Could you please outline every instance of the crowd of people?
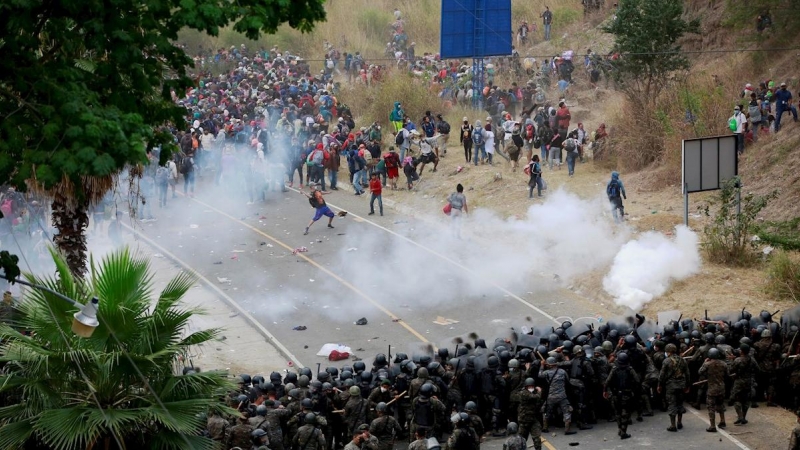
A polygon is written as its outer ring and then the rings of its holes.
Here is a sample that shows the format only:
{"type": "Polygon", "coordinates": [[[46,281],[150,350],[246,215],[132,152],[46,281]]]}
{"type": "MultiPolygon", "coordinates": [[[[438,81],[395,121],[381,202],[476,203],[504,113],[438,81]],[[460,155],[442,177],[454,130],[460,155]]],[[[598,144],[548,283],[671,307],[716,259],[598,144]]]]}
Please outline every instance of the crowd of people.
{"type": "MultiPolygon", "coordinates": [[[[729,129],[737,137],[737,150],[741,155],[746,145],[757,142],[759,134],[774,134],[780,131],[784,113],[791,114],[794,122],[798,122],[798,112],[791,91],[787,88],[787,83],[783,82],[777,88],[774,80],[767,80],[759,83],[756,89],[751,83],[746,83],[739,96],[741,100],[735,105],[733,114],[728,120],[729,129]]],[[[691,112],[687,112],[687,117],[691,116],[691,112]]]]}
{"type": "Polygon", "coordinates": [[[406,440],[410,450],[428,449],[442,445],[451,450],[477,450],[487,436],[504,437],[506,449],[525,449],[529,438],[536,450],[542,447],[541,435],[561,426],[567,436],[589,428],[601,421],[616,422],[620,439],[630,439],[629,427],[645,420],[663,420],[668,432],[681,432],[686,402],[698,410],[705,404],[710,424],[707,433],[727,428],[726,409],[733,406],[731,425],[747,427],[750,407],[800,407],[799,308],[785,313],[779,323],[767,310],[755,316],[746,311],[709,320],[676,319],[659,325],[639,315],[607,323],[563,323],[558,327],[526,327],[490,342],[480,339],[467,343],[459,340],[454,349],[441,348],[417,354],[376,354],[370,367],[361,359],[341,367],[330,366],[315,374],[308,368],[265,376],[238,375],[238,388],[227,396],[228,404],[239,412],[233,418],[212,414],[208,418],[207,434],[229,448],[290,448],[294,450],[353,449],[387,450],[406,440]],[[660,411],[667,413],[663,419],[648,419],[660,411]]]}

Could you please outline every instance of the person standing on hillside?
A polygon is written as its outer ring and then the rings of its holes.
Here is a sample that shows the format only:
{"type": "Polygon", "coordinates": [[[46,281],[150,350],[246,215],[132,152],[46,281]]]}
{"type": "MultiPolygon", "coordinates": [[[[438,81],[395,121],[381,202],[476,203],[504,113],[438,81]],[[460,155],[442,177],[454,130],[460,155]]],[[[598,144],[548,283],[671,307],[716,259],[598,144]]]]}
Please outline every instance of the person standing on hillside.
{"type": "Polygon", "coordinates": [[[546,6],[544,12],[539,17],[543,19],[544,31],[544,40],[549,42],[550,37],[552,18],[552,13],[549,9],[549,6],[546,6]]]}
{"type": "Polygon", "coordinates": [[[776,107],[775,121],[774,124],[776,134],[780,129],[782,113],[791,111],[795,122],[798,122],[797,108],[791,104],[792,96],[791,92],[787,89],[787,85],[785,82],[781,84],[780,89],[775,92],[774,96],[776,107]]]}
{"type": "MultiPolygon", "coordinates": [[[[449,135],[451,130],[450,124],[444,119],[442,114],[437,114],[436,129],[442,136],[439,141],[440,142],[441,158],[446,155],[447,149],[447,143],[449,139],[449,135]]],[[[436,157],[440,156],[438,153],[436,157]]]]}
{"type": "Polygon", "coordinates": [[[403,119],[405,115],[401,107],[401,102],[398,101],[394,103],[394,107],[389,116],[389,120],[392,124],[396,133],[400,131],[403,127],[403,119]]]}
{"type": "Polygon", "coordinates": [[[737,153],[741,155],[744,150],[744,126],[747,121],[745,115],[740,111],[740,107],[736,106],[734,109],[734,114],[728,120],[730,129],[734,134],[736,138],[736,147],[737,153]]]}
{"type": "Polygon", "coordinates": [[[473,144],[472,135],[474,128],[469,122],[468,117],[463,117],[460,135],[460,141],[463,145],[466,163],[469,164],[472,158],[472,150],[473,144]]]}

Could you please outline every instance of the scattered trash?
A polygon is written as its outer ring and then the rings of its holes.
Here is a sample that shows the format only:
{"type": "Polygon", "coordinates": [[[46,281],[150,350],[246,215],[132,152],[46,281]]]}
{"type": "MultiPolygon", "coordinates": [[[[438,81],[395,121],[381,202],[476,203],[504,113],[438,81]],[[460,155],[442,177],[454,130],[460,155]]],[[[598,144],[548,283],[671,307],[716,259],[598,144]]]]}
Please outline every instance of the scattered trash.
{"type": "Polygon", "coordinates": [[[224,277],[217,277],[218,282],[220,283],[224,283],[231,284],[232,281],[228,278],[224,277]]]}
{"type": "Polygon", "coordinates": [[[222,261],[218,261],[213,263],[213,264],[217,265],[221,265],[223,264],[222,261]]]}
{"type": "Polygon", "coordinates": [[[292,361],[288,361],[287,364],[289,367],[293,367],[293,363],[292,361]]]}
{"type": "Polygon", "coordinates": [[[238,255],[232,255],[230,259],[234,260],[238,260],[238,255]]]}
{"type": "Polygon", "coordinates": [[[328,357],[333,351],[337,351],[340,353],[350,353],[352,352],[351,348],[343,345],[331,343],[325,343],[321,348],[315,356],[319,356],[328,357]]]}
{"type": "Polygon", "coordinates": [[[392,319],[392,322],[399,322],[403,319],[397,318],[396,319],[392,319]]]}
{"type": "Polygon", "coordinates": [[[767,256],[769,255],[775,250],[774,247],[770,246],[765,246],[762,251],[765,256],[767,256]]]}
{"type": "Polygon", "coordinates": [[[312,279],[309,279],[309,282],[313,282],[316,280],[312,279]]]}
{"type": "Polygon", "coordinates": [[[459,173],[463,171],[464,167],[462,166],[458,166],[456,169],[456,173],[459,173]]]}
{"type": "Polygon", "coordinates": [[[153,255],[151,255],[155,258],[164,258],[164,255],[160,254],[161,253],[157,253],[153,255]]]}
{"type": "Polygon", "coordinates": [[[579,442],[571,442],[567,445],[572,446],[579,446],[579,442]]]}
{"type": "Polygon", "coordinates": [[[408,223],[407,221],[403,220],[399,220],[392,222],[395,224],[404,224],[408,223]]]}
{"type": "Polygon", "coordinates": [[[296,326],[292,328],[292,330],[299,331],[303,331],[307,330],[307,327],[305,326],[296,326]]]}
{"type": "Polygon", "coordinates": [[[308,349],[309,348],[308,345],[304,345],[304,349],[308,349]]]}
{"type": "Polygon", "coordinates": [[[368,322],[366,318],[363,317],[359,319],[353,324],[360,325],[367,325],[368,322]]]}
{"type": "Polygon", "coordinates": [[[362,348],[358,348],[358,349],[355,350],[357,351],[364,351],[366,350],[362,348]]]}
{"type": "Polygon", "coordinates": [[[199,228],[199,225],[195,224],[190,224],[190,228],[195,229],[199,228]]]}
{"type": "Polygon", "coordinates": [[[448,319],[441,316],[437,316],[436,320],[432,322],[439,325],[450,325],[459,323],[459,321],[451,319],[448,319]]]}
{"type": "Polygon", "coordinates": [[[333,350],[328,356],[328,360],[331,361],[336,361],[345,360],[351,357],[350,353],[346,352],[340,352],[336,350],[333,350]]]}
{"type": "Polygon", "coordinates": [[[298,253],[301,253],[308,252],[308,248],[304,246],[300,247],[299,247],[293,250],[292,254],[295,255],[298,253]]]}
{"type": "Polygon", "coordinates": [[[262,220],[267,219],[265,218],[267,217],[262,215],[258,218],[262,220]]]}
{"type": "Polygon", "coordinates": [[[355,251],[359,250],[357,248],[353,247],[350,248],[349,249],[348,247],[347,252],[355,251]]]}
{"type": "Polygon", "coordinates": [[[233,318],[231,317],[235,317],[239,315],[239,313],[237,313],[233,312],[235,313],[231,313],[230,312],[229,317],[233,318]]]}
{"type": "Polygon", "coordinates": [[[236,250],[232,250],[233,253],[243,253],[246,251],[242,250],[238,250],[238,249],[236,250]]]}
{"type": "Polygon", "coordinates": [[[348,212],[346,211],[340,211],[338,214],[339,217],[343,217],[347,216],[348,212]]]}
{"type": "Polygon", "coordinates": [[[262,241],[262,242],[259,243],[260,246],[263,246],[267,244],[267,243],[262,241]]]}

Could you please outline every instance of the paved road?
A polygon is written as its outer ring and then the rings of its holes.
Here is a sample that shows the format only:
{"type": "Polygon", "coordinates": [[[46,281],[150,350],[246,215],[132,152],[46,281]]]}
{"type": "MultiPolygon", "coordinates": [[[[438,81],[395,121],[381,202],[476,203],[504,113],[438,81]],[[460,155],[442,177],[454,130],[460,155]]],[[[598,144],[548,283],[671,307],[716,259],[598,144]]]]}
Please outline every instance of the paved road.
{"type": "MultiPolygon", "coordinates": [[[[451,237],[446,223],[401,216],[387,207],[385,216],[366,216],[367,200],[342,189],[327,196],[329,204],[351,212],[347,217],[334,219],[334,229],[327,229],[322,219],[304,237],[303,229],[314,212],[305,197],[294,192],[272,194],[265,203],[247,205],[245,199],[218,190],[201,192],[194,198],[180,197],[170,200],[169,209],[154,209],[159,221],[134,224],[142,239],[161,252],[189,266],[214,285],[218,293],[239,304],[275,338],[290,358],[303,365],[327,367],[329,361],[315,355],[325,343],[345,344],[369,364],[371,356],[390,349],[411,354],[432,346],[454,348],[457,337],[471,343],[471,335],[480,335],[490,344],[494,338],[507,336],[510,327],[555,324],[554,316],[584,317],[603,312],[598,306],[560,287],[551,277],[525,273],[525,259],[513,254],[513,245],[487,233],[461,240],[451,237]],[[353,322],[366,317],[368,324],[360,327],[353,322]],[[308,252],[292,254],[293,249],[305,246],[308,252]],[[449,319],[450,323],[436,324],[437,318],[449,319]],[[306,326],[304,331],[292,330],[296,326],[306,326]]],[[[706,425],[695,415],[686,415],[686,431],[677,435],[665,431],[665,416],[651,418],[630,428],[633,438],[624,444],[665,448],[661,440],[677,438],[683,448],[737,448],[730,439],[704,432],[706,425]]],[[[551,448],[565,448],[576,441],[584,448],[622,448],[612,424],[602,424],[594,430],[582,432],[575,436],[548,436],[551,448]]],[[[490,440],[486,447],[502,447],[501,440],[490,440]]]]}

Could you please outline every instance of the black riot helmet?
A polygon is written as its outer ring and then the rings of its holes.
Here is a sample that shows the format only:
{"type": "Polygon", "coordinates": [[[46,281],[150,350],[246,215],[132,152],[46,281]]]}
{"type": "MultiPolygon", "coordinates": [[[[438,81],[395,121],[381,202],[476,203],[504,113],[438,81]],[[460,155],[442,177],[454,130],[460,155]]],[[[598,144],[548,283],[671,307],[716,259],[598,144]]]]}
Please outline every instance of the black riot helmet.
{"type": "Polygon", "coordinates": [[[280,373],[276,372],[272,372],[269,377],[271,382],[275,385],[280,385],[282,380],[280,373]]]}
{"type": "Polygon", "coordinates": [[[316,415],[313,413],[307,413],[304,419],[304,423],[308,425],[315,425],[316,423],[316,415]]]}
{"type": "Polygon", "coordinates": [[[362,372],[361,371],[360,377],[362,382],[365,383],[370,383],[372,382],[373,376],[371,372],[366,370],[362,372]]]}
{"type": "Polygon", "coordinates": [[[443,347],[438,349],[438,354],[440,361],[447,361],[449,358],[449,349],[445,347],[443,347]]]}
{"type": "Polygon", "coordinates": [[[608,334],[608,338],[613,341],[616,341],[619,337],[619,331],[615,329],[611,329],[608,334]]]}
{"type": "Polygon", "coordinates": [[[296,385],[298,381],[298,375],[294,372],[289,372],[285,375],[284,379],[284,383],[288,384],[291,383],[296,385]]]}
{"type": "Polygon", "coordinates": [[[507,364],[512,358],[511,354],[508,350],[504,350],[500,352],[498,356],[502,364],[507,364]]]}
{"type": "Polygon", "coordinates": [[[309,380],[313,377],[311,369],[307,367],[304,367],[299,370],[299,374],[302,376],[303,375],[307,376],[309,379],[309,380]]]}
{"type": "Polygon", "coordinates": [[[759,315],[761,319],[764,323],[767,323],[772,322],[772,314],[768,311],[764,310],[763,309],[759,315]]]}
{"type": "Polygon", "coordinates": [[[377,367],[381,367],[386,365],[388,364],[386,355],[382,353],[380,353],[376,355],[376,356],[373,363],[373,366],[377,367]]]}
{"type": "Polygon", "coordinates": [[[353,368],[354,370],[357,374],[362,372],[366,370],[366,364],[362,361],[357,361],[353,363],[353,368]]]}
{"type": "Polygon", "coordinates": [[[431,384],[427,383],[422,385],[418,394],[424,398],[430,398],[433,394],[434,390],[434,386],[431,384]]]}
{"type": "Polygon", "coordinates": [[[352,372],[348,371],[343,371],[341,374],[340,379],[343,381],[348,379],[352,379],[353,375],[352,372]]]}
{"type": "Polygon", "coordinates": [[[427,367],[427,366],[432,360],[432,358],[428,355],[421,355],[419,359],[419,363],[421,367],[427,367]]]}
{"type": "Polygon", "coordinates": [[[727,343],[724,335],[717,335],[715,338],[715,343],[718,345],[727,343]]]}
{"type": "Polygon", "coordinates": [[[716,348],[710,348],[708,352],[708,357],[711,359],[721,359],[721,352],[716,348]]]}
{"type": "Polygon", "coordinates": [[[244,385],[251,385],[252,381],[250,375],[246,374],[242,374],[238,376],[243,380],[244,385]]]}
{"type": "Polygon", "coordinates": [[[332,379],[335,380],[339,374],[339,372],[337,368],[335,367],[328,367],[327,366],[326,371],[329,375],[331,380],[332,379]]]}
{"type": "Polygon", "coordinates": [[[572,326],[572,323],[569,321],[564,321],[563,323],[562,321],[561,328],[564,330],[566,330],[572,326]]]}
{"type": "Polygon", "coordinates": [[[330,381],[330,375],[327,371],[325,372],[319,372],[317,376],[317,380],[321,382],[326,382],[330,381]]]}
{"type": "Polygon", "coordinates": [[[436,361],[432,361],[432,362],[428,364],[427,369],[430,375],[436,376],[440,376],[443,374],[443,370],[440,363],[436,361]]]}
{"type": "Polygon", "coordinates": [[[574,346],[574,343],[571,341],[567,340],[562,343],[562,345],[564,352],[571,352],[574,346]]]}
{"type": "Polygon", "coordinates": [[[405,360],[409,359],[406,353],[404,353],[400,352],[402,353],[397,353],[395,356],[394,363],[399,363],[405,360]]]}
{"type": "Polygon", "coordinates": [[[492,355],[490,356],[489,356],[487,360],[487,364],[490,370],[491,369],[496,370],[498,367],[500,362],[496,355],[492,355]]]}
{"type": "Polygon", "coordinates": [[[609,333],[610,329],[610,326],[606,323],[602,324],[601,324],[598,329],[601,332],[599,333],[605,334],[609,333]]]}
{"type": "Polygon", "coordinates": [[[575,343],[582,346],[585,345],[589,338],[585,335],[580,335],[575,339],[575,343]]]}
{"type": "Polygon", "coordinates": [[[304,409],[310,409],[313,407],[313,403],[311,399],[310,398],[306,398],[301,401],[301,407],[304,409]]]}
{"type": "Polygon", "coordinates": [[[709,332],[704,335],[704,341],[709,344],[714,343],[715,335],[712,333],[709,332]]]}
{"type": "Polygon", "coordinates": [[[691,338],[694,340],[700,340],[701,338],[701,334],[699,330],[692,330],[690,334],[691,334],[691,338]]]}
{"type": "Polygon", "coordinates": [[[479,338],[474,341],[474,345],[476,349],[478,348],[482,348],[486,349],[487,347],[484,339],[479,338]]]}
{"type": "Polygon", "coordinates": [[[749,312],[745,310],[743,311],[742,312],[742,319],[746,320],[749,322],[752,318],[752,314],[749,312]]]}
{"type": "Polygon", "coordinates": [[[265,380],[263,376],[259,375],[255,375],[257,376],[253,376],[251,381],[252,381],[253,386],[260,386],[264,381],[265,380]]]}
{"type": "Polygon", "coordinates": [[[635,347],[637,342],[636,337],[633,337],[635,336],[628,334],[630,335],[626,335],[624,339],[626,349],[627,348],[631,348],[635,347]]]}
{"type": "Polygon", "coordinates": [[[477,410],[477,406],[475,402],[473,401],[468,401],[465,405],[464,409],[468,412],[476,412],[477,410]]]}
{"type": "Polygon", "coordinates": [[[457,354],[458,357],[467,355],[469,353],[469,349],[463,346],[461,347],[459,347],[457,354]]]}

